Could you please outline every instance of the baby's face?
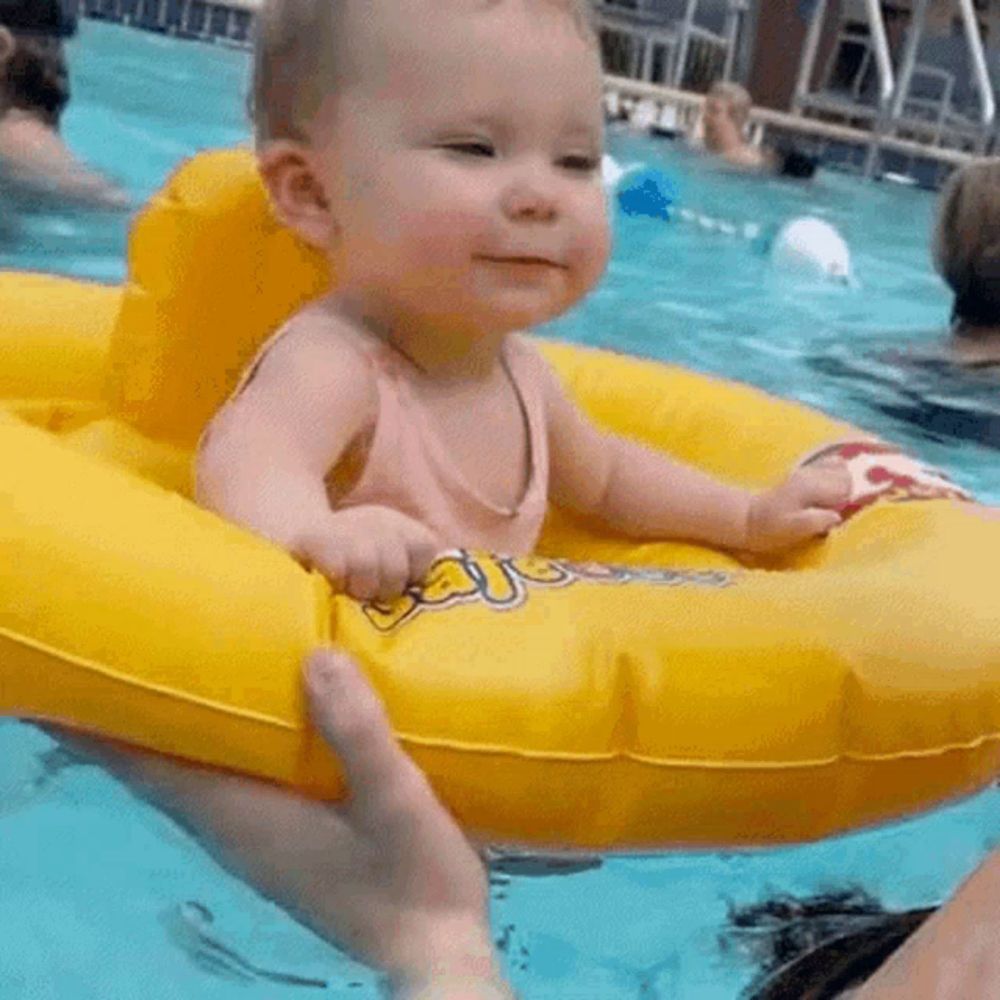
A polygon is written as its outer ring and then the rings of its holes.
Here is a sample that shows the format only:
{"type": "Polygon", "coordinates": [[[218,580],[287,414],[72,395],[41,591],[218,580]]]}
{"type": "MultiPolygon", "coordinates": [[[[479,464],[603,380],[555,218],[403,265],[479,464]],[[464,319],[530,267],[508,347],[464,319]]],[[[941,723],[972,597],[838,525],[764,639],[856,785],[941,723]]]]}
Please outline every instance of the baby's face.
{"type": "Polygon", "coordinates": [[[609,236],[600,166],[603,141],[599,56],[565,11],[538,0],[509,0],[494,6],[462,0],[369,0],[350,22],[349,83],[335,99],[329,125],[317,139],[318,164],[337,227],[331,251],[341,283],[359,292],[384,315],[488,333],[524,328],[555,317],[581,298],[597,281],[607,263],[609,236]]]}

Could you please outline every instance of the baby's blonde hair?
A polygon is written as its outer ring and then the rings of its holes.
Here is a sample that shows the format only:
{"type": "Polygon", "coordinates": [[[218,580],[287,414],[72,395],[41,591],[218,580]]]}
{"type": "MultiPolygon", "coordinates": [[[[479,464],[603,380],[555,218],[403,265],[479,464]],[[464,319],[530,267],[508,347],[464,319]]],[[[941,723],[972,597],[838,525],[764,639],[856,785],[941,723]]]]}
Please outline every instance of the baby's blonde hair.
{"type": "Polygon", "coordinates": [[[748,91],[740,85],[732,82],[718,81],[712,85],[707,96],[717,98],[726,102],[730,108],[730,116],[739,124],[744,124],[749,117],[752,106],[752,100],[748,91]]]}
{"type": "MultiPolygon", "coordinates": [[[[338,53],[343,45],[344,7],[351,2],[371,3],[375,0],[265,0],[256,18],[256,38],[252,83],[249,102],[258,147],[276,139],[308,140],[306,126],[317,115],[326,96],[338,86],[338,53]]],[[[579,30],[596,45],[596,32],[589,0],[520,0],[529,4],[545,3],[565,10],[579,30]]],[[[467,0],[470,6],[488,7],[511,0],[467,0]]]]}
{"type": "Polygon", "coordinates": [[[307,140],[303,123],[311,121],[319,111],[325,95],[336,82],[336,52],[344,0],[264,0],[256,16],[253,70],[249,107],[258,147],[275,139],[307,140]]]}

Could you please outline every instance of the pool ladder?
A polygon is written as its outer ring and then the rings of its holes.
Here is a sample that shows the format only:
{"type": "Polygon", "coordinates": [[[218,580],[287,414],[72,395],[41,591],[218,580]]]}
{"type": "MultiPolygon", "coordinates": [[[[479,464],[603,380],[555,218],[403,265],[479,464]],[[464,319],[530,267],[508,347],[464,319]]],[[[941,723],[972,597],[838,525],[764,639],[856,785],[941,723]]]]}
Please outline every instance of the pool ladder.
{"type": "Polygon", "coordinates": [[[705,61],[711,66],[712,79],[703,82],[712,82],[716,75],[727,81],[733,77],[742,35],[742,25],[753,0],[725,0],[725,20],[720,33],[710,30],[697,21],[701,0],[684,0],[684,13],[678,18],[668,17],[664,11],[656,8],[653,0],[590,0],[600,28],[627,41],[631,48],[631,57],[625,73],[631,78],[652,83],[658,54],[662,60],[664,85],[680,89],[688,78],[694,64],[705,61]]]}
{"type": "MultiPolygon", "coordinates": [[[[879,98],[871,129],[872,138],[865,158],[864,173],[867,178],[875,174],[883,139],[896,133],[901,126],[911,125],[902,115],[917,65],[916,58],[931,0],[914,0],[898,80],[895,76],[880,0],[864,0],[879,83],[879,98]]],[[[958,0],[966,40],[972,60],[973,77],[980,100],[980,127],[974,141],[977,154],[985,151],[996,116],[996,99],[988,71],[982,38],[972,0],[958,0]]],[[[822,95],[813,94],[810,89],[827,12],[828,0],[816,0],[803,50],[795,91],[793,110],[800,115],[807,110],[840,110],[849,117],[854,110],[860,115],[868,109],[864,106],[843,102],[839,109],[823,102],[822,95]]],[[[937,138],[947,129],[944,119],[946,108],[942,107],[938,125],[937,138]]]]}

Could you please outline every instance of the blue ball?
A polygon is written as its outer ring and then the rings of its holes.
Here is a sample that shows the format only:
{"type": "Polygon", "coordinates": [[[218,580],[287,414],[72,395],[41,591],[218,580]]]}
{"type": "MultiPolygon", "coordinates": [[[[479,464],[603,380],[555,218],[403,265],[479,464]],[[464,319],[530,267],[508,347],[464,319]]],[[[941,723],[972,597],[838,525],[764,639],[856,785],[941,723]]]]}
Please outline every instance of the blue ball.
{"type": "Polygon", "coordinates": [[[661,170],[654,168],[643,168],[627,174],[621,181],[617,190],[618,203],[622,211],[628,216],[642,216],[667,220],[671,218],[671,208],[677,200],[677,187],[673,180],[661,170]]]}

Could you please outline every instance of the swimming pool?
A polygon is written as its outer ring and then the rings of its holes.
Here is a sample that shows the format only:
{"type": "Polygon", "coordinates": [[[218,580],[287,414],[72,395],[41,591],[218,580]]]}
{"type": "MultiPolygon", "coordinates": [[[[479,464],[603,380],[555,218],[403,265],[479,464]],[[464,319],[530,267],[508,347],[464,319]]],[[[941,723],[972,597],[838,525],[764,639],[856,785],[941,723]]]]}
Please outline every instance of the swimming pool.
{"type": "MultiPolygon", "coordinates": [[[[948,298],[927,265],[926,246],[934,200],[925,193],[825,174],[808,188],[712,172],[676,146],[614,133],[609,144],[617,160],[656,163],[676,178],[684,205],[703,218],[767,229],[794,215],[819,214],[838,225],[853,248],[860,289],[790,280],[774,274],[751,240],[697,223],[617,218],[615,258],[599,290],[574,313],[551,326],[554,334],[674,361],[738,378],[821,407],[896,439],[947,469],[986,500],[1000,501],[1000,472],[994,470],[990,436],[962,437],[966,423],[983,430],[990,421],[912,422],[906,410],[930,400],[948,413],[984,412],[989,384],[925,369],[907,376],[881,356],[900,345],[931,344],[947,315],[948,298]]],[[[373,979],[218,868],[167,819],[139,804],[96,768],[74,766],[43,734],[7,721],[0,732],[0,997],[16,1000],[160,1000],[321,994],[340,997],[374,997],[373,979]],[[218,947],[194,939],[201,906],[215,915],[209,930],[218,947]],[[301,982],[273,982],[261,970],[299,977],[301,982]]],[[[527,998],[730,1000],[755,977],[755,967],[727,933],[729,908],[778,893],[803,894],[858,884],[892,908],[925,904],[950,891],[1000,837],[1000,796],[991,791],[960,805],[901,824],[796,849],[620,858],[559,878],[543,867],[509,862],[492,873],[495,925],[514,981],[527,998]]],[[[121,179],[138,204],[154,192],[180,158],[200,148],[240,142],[248,136],[242,109],[246,55],[85,21],[71,51],[76,99],[66,122],[67,136],[81,153],[121,179]]],[[[0,264],[116,280],[124,274],[124,221],[38,215],[7,236],[0,264]]]]}

